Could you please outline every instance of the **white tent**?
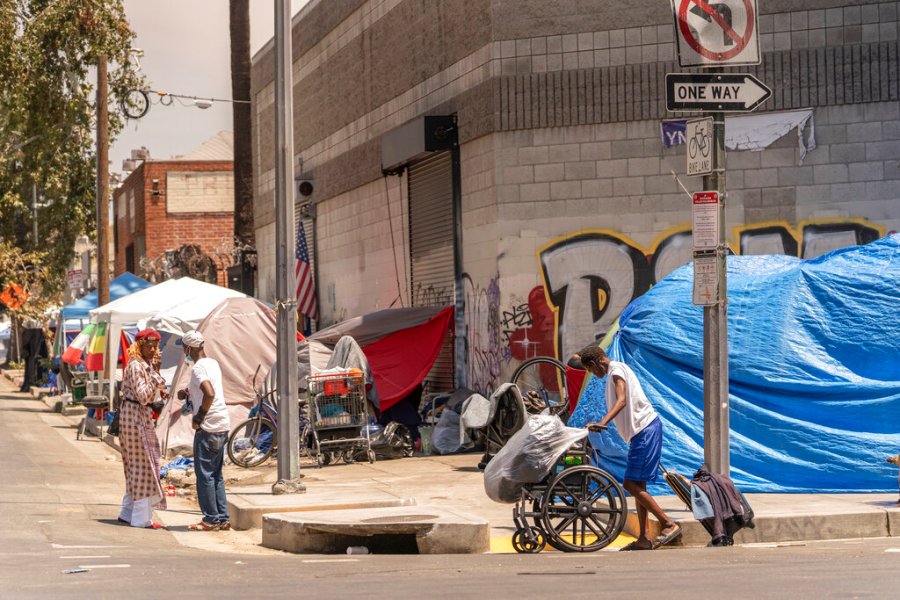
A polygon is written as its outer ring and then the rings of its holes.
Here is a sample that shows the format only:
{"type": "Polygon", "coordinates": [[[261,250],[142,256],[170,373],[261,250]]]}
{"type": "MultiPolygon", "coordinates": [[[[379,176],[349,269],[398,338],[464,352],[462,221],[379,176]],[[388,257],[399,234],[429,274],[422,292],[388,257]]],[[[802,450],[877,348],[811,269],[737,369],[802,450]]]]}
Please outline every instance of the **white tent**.
{"type": "MultiPolygon", "coordinates": [[[[253,375],[259,367],[258,383],[261,387],[275,360],[276,348],[276,318],[272,309],[255,298],[233,298],[222,301],[196,328],[203,333],[205,340],[204,348],[208,356],[220,362],[223,378],[223,388],[232,428],[244,420],[255,399],[253,375]]],[[[183,361],[183,354],[178,363],[171,387],[173,392],[157,423],[157,433],[163,449],[189,447],[193,438],[190,416],[181,415],[182,401],[177,399],[174,392],[187,386],[190,378],[190,366],[183,361]]]]}
{"type": "Polygon", "coordinates": [[[189,328],[195,328],[219,303],[228,298],[247,297],[243,293],[183,276],[182,278],[172,279],[123,297],[90,311],[91,322],[108,324],[105,360],[105,379],[110,382],[115,380],[116,357],[118,356],[120,336],[123,326],[134,325],[162,312],[173,322],[177,320],[189,328]]]}

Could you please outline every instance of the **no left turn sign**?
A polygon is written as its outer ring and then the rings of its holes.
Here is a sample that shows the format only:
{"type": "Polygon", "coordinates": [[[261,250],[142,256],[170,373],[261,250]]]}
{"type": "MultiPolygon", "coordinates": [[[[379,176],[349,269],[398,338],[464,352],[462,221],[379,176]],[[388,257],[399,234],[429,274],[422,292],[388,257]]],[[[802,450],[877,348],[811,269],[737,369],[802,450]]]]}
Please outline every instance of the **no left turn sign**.
{"type": "Polygon", "coordinates": [[[760,63],[757,18],[757,0],[671,0],[673,9],[678,50],[679,65],[683,67],[727,65],[751,65],[760,63]]]}

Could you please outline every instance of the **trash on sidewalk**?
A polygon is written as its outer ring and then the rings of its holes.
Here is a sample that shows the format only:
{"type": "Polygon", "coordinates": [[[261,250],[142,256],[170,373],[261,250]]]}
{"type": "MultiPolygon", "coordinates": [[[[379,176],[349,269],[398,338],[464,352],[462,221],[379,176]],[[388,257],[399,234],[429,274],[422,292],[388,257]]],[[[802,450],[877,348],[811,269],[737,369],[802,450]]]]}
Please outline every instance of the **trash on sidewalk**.
{"type": "Polygon", "coordinates": [[[185,471],[189,469],[193,470],[193,460],[182,456],[178,456],[160,469],[160,478],[164,478],[170,470],[175,471],[185,471]]]}

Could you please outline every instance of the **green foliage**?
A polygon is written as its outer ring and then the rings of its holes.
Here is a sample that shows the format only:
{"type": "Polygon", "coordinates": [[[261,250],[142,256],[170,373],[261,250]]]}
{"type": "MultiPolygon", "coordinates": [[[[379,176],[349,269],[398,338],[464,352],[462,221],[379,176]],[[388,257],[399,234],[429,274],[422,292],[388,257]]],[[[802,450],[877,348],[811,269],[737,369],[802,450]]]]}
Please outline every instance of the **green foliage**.
{"type": "MultiPolygon", "coordinates": [[[[60,296],[59,292],[55,290],[52,274],[46,266],[47,262],[47,253],[38,251],[34,252],[26,252],[6,242],[0,241],[0,293],[11,284],[17,284],[22,287],[28,297],[23,306],[16,311],[17,316],[24,319],[32,318],[42,321],[45,311],[56,304],[60,296]]],[[[0,309],[7,309],[0,304],[0,309]]]]}
{"type": "Polygon", "coordinates": [[[109,66],[110,138],[123,128],[124,118],[117,109],[129,90],[144,87],[131,53],[134,35],[126,19],[122,0],[0,0],[0,239],[31,252],[28,259],[47,274],[38,292],[53,296],[63,289],[65,270],[73,256],[73,246],[76,236],[94,229],[96,175],[94,137],[96,108],[95,67],[98,56],[106,55],[109,66]],[[37,189],[39,203],[49,205],[38,210],[38,238],[33,237],[32,189],[37,189]]]}

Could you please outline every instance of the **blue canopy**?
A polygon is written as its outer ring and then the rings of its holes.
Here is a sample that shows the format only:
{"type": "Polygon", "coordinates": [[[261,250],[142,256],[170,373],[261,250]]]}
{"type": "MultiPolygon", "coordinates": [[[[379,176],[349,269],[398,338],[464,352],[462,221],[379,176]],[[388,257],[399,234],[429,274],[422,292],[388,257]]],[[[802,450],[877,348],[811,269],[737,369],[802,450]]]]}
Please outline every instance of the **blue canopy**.
{"type": "MultiPolygon", "coordinates": [[[[741,489],[752,492],[888,492],[897,490],[897,468],[884,460],[900,451],[900,233],[864,245],[845,248],[808,261],[786,256],[728,256],[731,477],[741,489]]],[[[620,329],[609,349],[610,356],[631,366],[664,423],[663,464],[690,477],[703,461],[703,382],[702,309],[692,305],[692,265],[675,271],[626,308],[620,318],[620,329]]],[[[570,422],[578,427],[605,414],[604,382],[590,379],[570,422]]],[[[605,455],[604,466],[621,477],[627,447],[616,433],[606,432],[591,437],[605,455]]],[[[666,489],[657,481],[656,492],[666,489]]]]}
{"type": "MultiPolygon", "coordinates": [[[[110,302],[119,298],[152,286],[153,284],[129,272],[125,272],[110,281],[110,302]]],[[[94,290],[78,300],[62,308],[60,315],[60,321],[64,322],[72,320],[82,319],[86,322],[89,317],[89,311],[98,307],[98,292],[94,290]]]]}

